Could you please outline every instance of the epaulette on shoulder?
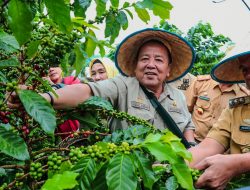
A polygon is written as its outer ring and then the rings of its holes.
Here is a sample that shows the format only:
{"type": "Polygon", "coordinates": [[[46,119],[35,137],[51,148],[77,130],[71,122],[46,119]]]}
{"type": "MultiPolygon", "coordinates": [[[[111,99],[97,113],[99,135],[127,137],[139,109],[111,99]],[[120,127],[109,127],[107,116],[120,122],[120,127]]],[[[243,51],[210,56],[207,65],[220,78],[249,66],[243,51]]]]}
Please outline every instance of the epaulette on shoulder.
{"type": "Polygon", "coordinates": [[[229,100],[229,108],[234,108],[238,106],[243,105],[250,104],[250,96],[244,96],[242,97],[234,98],[229,100]]]}
{"type": "Polygon", "coordinates": [[[211,78],[211,76],[209,75],[198,75],[197,77],[197,81],[201,81],[210,80],[211,78]]]}

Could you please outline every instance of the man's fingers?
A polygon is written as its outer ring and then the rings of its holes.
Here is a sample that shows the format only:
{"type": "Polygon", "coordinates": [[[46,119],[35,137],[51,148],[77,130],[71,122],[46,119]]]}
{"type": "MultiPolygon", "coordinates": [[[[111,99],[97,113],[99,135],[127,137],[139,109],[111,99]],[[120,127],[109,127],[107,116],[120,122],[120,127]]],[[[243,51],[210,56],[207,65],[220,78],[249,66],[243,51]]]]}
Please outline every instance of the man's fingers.
{"type": "Polygon", "coordinates": [[[194,166],[194,168],[200,170],[204,170],[210,166],[210,164],[207,159],[204,159],[198,163],[194,166]]]}

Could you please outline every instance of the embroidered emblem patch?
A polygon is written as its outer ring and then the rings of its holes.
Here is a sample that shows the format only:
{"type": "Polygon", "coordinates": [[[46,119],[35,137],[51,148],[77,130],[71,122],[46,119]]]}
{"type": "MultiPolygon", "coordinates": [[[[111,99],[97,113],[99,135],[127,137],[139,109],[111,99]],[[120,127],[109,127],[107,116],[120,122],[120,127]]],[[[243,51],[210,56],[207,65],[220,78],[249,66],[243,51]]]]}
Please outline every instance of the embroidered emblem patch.
{"type": "Polygon", "coordinates": [[[168,106],[168,111],[171,112],[182,113],[181,110],[182,109],[180,109],[175,106],[173,107],[174,106],[170,106],[169,108],[168,106]]]}
{"type": "Polygon", "coordinates": [[[187,89],[190,85],[189,79],[184,79],[183,78],[182,83],[179,87],[178,85],[178,89],[183,90],[187,90],[187,89]]]}
{"type": "Polygon", "coordinates": [[[150,110],[150,106],[139,102],[133,101],[131,101],[131,106],[135,108],[147,110],[149,111],[150,110]]]}
{"type": "Polygon", "coordinates": [[[249,125],[250,125],[250,119],[243,119],[243,122],[249,125]]]}

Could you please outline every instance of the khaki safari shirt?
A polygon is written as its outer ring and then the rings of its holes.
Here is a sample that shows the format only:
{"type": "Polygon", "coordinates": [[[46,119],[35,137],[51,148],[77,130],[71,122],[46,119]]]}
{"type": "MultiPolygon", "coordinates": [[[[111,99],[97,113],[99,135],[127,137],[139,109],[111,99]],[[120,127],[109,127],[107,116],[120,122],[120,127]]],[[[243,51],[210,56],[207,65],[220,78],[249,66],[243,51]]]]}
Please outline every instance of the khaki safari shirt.
{"type": "Polygon", "coordinates": [[[206,137],[214,139],[225,147],[225,150],[229,149],[231,154],[238,153],[246,153],[250,152],[250,104],[246,105],[242,105],[238,107],[230,109],[229,108],[224,110],[221,115],[217,122],[213,125],[212,129],[211,129],[206,137]]]}
{"type": "Polygon", "coordinates": [[[195,131],[194,136],[196,140],[201,141],[205,138],[212,126],[218,119],[222,112],[228,105],[229,99],[247,95],[241,88],[238,84],[234,84],[234,85],[222,91],[219,86],[219,83],[215,81],[208,75],[201,75],[196,78],[190,86],[185,93],[187,102],[188,109],[192,115],[192,119],[195,125],[195,131]]]}
{"type": "MultiPolygon", "coordinates": [[[[88,83],[94,95],[102,97],[110,101],[115,109],[126,112],[131,115],[147,120],[157,128],[161,130],[167,128],[166,125],[153,107],[141,88],[138,81],[135,77],[131,77],[117,76],[117,77],[110,79],[97,82],[92,82],[88,83]]],[[[183,93],[167,84],[165,84],[164,91],[160,96],[158,100],[169,113],[172,117],[175,122],[182,132],[185,130],[190,129],[194,130],[194,125],[191,119],[191,115],[188,111],[185,100],[185,97],[183,93]]],[[[111,123],[111,130],[126,129],[129,125],[124,121],[117,120],[113,119],[111,123]]]]}

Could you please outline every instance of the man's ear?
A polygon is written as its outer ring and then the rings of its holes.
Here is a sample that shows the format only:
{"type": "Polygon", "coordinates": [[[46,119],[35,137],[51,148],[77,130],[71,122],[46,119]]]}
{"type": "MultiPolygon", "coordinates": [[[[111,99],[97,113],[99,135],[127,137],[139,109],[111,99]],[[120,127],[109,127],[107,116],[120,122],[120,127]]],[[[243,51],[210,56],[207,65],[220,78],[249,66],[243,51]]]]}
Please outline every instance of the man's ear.
{"type": "Polygon", "coordinates": [[[171,68],[171,64],[169,64],[166,72],[167,72],[166,78],[168,78],[170,76],[171,68]]]}

